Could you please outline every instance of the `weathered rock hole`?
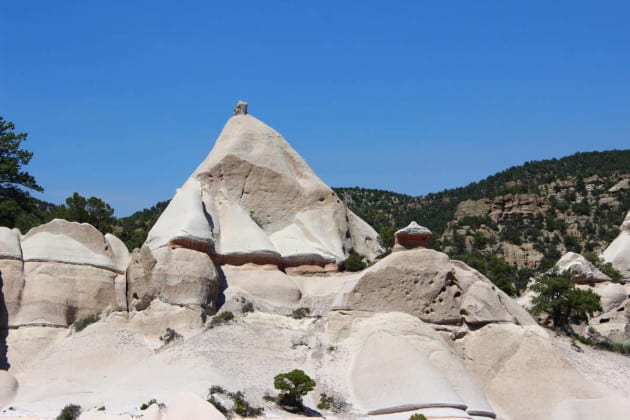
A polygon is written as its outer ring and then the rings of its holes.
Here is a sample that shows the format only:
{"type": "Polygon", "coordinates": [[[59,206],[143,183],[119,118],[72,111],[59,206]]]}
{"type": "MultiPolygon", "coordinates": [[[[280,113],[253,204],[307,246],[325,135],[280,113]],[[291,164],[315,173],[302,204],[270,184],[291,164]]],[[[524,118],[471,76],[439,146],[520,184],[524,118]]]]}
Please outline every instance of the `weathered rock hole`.
{"type": "Polygon", "coordinates": [[[446,291],[446,287],[442,287],[441,292],[442,293],[444,293],[446,291]]]}
{"type": "Polygon", "coordinates": [[[599,321],[600,324],[609,322],[610,320],[610,318],[601,318],[599,321]]]}
{"type": "Polygon", "coordinates": [[[461,290],[460,292],[459,290],[455,292],[454,297],[455,298],[457,298],[461,296],[461,290]]]}
{"type": "Polygon", "coordinates": [[[443,301],[444,300],[440,297],[438,300],[441,304],[443,301]]]}
{"type": "Polygon", "coordinates": [[[626,309],[624,307],[620,307],[617,311],[620,312],[622,312],[626,309]]]}
{"type": "Polygon", "coordinates": [[[139,295],[138,297],[137,293],[133,293],[132,297],[135,299],[139,299],[139,295]]]}

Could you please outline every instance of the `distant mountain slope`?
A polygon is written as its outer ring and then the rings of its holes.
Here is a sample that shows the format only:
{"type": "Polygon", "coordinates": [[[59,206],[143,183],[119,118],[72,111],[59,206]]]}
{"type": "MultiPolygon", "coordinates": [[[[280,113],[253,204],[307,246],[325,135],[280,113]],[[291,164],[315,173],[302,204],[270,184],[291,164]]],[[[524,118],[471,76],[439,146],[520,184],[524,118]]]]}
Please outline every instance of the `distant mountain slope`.
{"type": "Polygon", "coordinates": [[[434,231],[434,246],[455,255],[476,251],[488,255],[499,255],[518,268],[542,269],[550,266],[567,250],[582,252],[598,252],[617,235],[618,227],[630,205],[630,150],[613,150],[602,152],[577,153],[565,158],[531,162],[513,167],[467,186],[416,197],[386,191],[358,188],[335,188],[336,192],[349,207],[381,233],[385,242],[391,241],[394,228],[403,226],[414,220],[434,231]]]}

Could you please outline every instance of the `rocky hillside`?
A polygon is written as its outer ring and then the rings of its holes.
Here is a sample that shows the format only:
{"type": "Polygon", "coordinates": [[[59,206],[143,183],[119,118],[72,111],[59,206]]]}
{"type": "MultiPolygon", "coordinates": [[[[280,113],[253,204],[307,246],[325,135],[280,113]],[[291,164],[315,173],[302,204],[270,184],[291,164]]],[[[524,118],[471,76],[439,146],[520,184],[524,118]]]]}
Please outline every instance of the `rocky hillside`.
{"type": "Polygon", "coordinates": [[[490,255],[497,255],[519,269],[545,269],[551,267],[565,251],[600,253],[615,237],[626,211],[630,208],[630,150],[580,153],[565,158],[525,163],[463,187],[417,197],[384,191],[358,188],[335,188],[336,192],[349,207],[379,231],[386,245],[390,245],[394,228],[415,220],[433,230],[435,234],[433,246],[455,256],[475,252],[490,255]]]}

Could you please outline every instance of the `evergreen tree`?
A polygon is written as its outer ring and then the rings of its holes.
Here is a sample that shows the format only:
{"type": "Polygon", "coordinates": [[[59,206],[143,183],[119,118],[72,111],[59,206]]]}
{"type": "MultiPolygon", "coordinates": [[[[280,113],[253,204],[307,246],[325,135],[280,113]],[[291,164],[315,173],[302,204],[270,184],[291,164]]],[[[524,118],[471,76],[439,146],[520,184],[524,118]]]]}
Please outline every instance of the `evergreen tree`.
{"type": "Polygon", "coordinates": [[[14,133],[15,125],[5,120],[0,115],[0,226],[15,227],[19,214],[26,212],[31,212],[36,208],[28,190],[42,192],[43,188],[37,184],[35,178],[23,169],[31,160],[33,153],[21,148],[21,143],[27,139],[27,133],[14,133]]]}

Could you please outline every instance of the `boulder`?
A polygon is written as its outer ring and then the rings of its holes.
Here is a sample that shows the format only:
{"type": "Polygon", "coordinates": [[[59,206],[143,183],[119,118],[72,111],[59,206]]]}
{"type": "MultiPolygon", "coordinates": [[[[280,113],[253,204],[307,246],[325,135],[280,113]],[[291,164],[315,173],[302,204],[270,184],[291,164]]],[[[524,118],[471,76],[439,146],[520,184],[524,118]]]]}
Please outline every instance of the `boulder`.
{"type": "Polygon", "coordinates": [[[392,251],[397,251],[405,249],[411,249],[420,247],[424,248],[428,248],[432,233],[428,228],[419,225],[413,220],[408,226],[395,232],[395,243],[392,251]]]}
{"type": "Polygon", "coordinates": [[[627,297],[627,293],[625,289],[621,284],[613,283],[607,283],[605,284],[598,284],[593,287],[584,285],[578,287],[584,290],[589,290],[600,296],[602,308],[602,312],[607,312],[619,306],[627,297]]]}
{"type": "Polygon", "coordinates": [[[477,381],[469,374],[458,356],[435,330],[415,317],[396,312],[371,314],[356,312],[344,312],[329,319],[329,330],[343,329],[347,331],[345,339],[336,343],[352,354],[348,379],[356,407],[370,415],[385,415],[395,413],[406,419],[415,412],[436,414],[434,410],[440,410],[441,417],[467,417],[472,413],[494,417],[494,412],[477,381]]]}
{"type": "Polygon", "coordinates": [[[436,324],[468,325],[482,325],[493,322],[509,322],[526,325],[536,323],[526,311],[477,271],[458,261],[451,261],[446,254],[428,249],[419,248],[409,251],[393,253],[366,270],[343,289],[335,302],[335,309],[356,309],[374,311],[400,311],[416,316],[425,322],[436,324]]]}
{"type": "Polygon", "coordinates": [[[214,265],[207,253],[197,251],[185,248],[162,247],[152,251],[145,246],[140,249],[134,250],[127,272],[127,301],[130,309],[141,310],[147,308],[153,299],[159,299],[167,303],[178,305],[196,305],[206,308],[212,308],[216,305],[220,290],[219,278],[214,265]]]}
{"type": "MultiPolygon", "coordinates": [[[[523,327],[510,323],[493,323],[470,333],[453,344],[471,374],[480,381],[487,396],[500,418],[527,419],[555,419],[554,413],[569,400],[591,402],[602,410],[608,410],[603,398],[614,394],[597,386],[579,373],[564,355],[554,346],[547,332],[537,325],[523,327]]],[[[627,414],[628,399],[623,406],[609,411],[610,416],[600,418],[624,418],[627,414]]]]}
{"type": "Polygon", "coordinates": [[[602,272],[591,263],[591,262],[581,255],[573,252],[568,252],[561,257],[559,261],[555,264],[555,268],[560,272],[570,272],[573,281],[578,284],[589,284],[603,282],[610,282],[611,278],[602,272]]]}
{"type": "Polygon", "coordinates": [[[605,262],[610,262],[614,268],[618,270],[626,280],[630,278],[630,210],[626,215],[620,229],[621,231],[617,237],[604,251],[601,256],[605,262]]]}
{"type": "Polygon", "coordinates": [[[232,117],[227,122],[210,153],[178,191],[149,233],[145,244],[152,252],[164,246],[178,246],[208,253],[216,264],[240,265],[252,263],[260,265],[272,264],[280,267],[315,266],[323,267],[343,261],[353,249],[372,260],[381,253],[376,232],[345,207],[333,191],[319,179],[308,165],[279,133],[247,113],[247,105],[239,102],[232,117]]]}

